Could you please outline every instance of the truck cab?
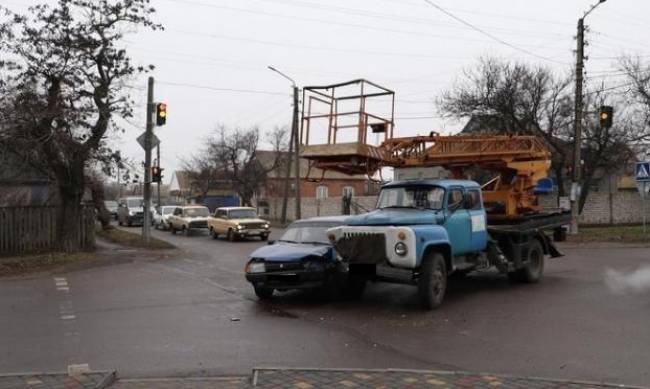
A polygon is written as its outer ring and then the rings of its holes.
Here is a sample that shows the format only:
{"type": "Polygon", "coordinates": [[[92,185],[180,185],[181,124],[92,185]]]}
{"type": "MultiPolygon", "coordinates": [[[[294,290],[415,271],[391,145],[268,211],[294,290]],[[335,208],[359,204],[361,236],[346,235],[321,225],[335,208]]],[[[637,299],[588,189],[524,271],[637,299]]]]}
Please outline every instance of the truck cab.
{"type": "Polygon", "coordinates": [[[526,270],[527,281],[536,282],[542,275],[544,254],[549,252],[549,241],[539,230],[507,232],[500,235],[498,240],[493,239],[488,229],[488,221],[479,184],[469,180],[445,180],[398,181],[382,186],[375,211],[345,219],[345,225],[328,230],[329,237],[344,260],[348,261],[350,273],[373,280],[408,283],[417,285],[422,305],[430,309],[438,307],[444,298],[448,276],[454,273],[463,273],[495,266],[503,272],[525,278],[522,274],[526,270]]]}

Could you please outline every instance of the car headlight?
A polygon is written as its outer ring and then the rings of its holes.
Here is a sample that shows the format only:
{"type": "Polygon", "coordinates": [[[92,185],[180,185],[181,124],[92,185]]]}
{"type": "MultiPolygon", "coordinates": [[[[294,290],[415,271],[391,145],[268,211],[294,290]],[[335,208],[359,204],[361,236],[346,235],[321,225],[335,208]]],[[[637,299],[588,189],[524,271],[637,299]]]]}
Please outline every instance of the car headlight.
{"type": "Polygon", "coordinates": [[[268,224],[269,223],[263,225],[264,230],[265,229],[267,229],[271,226],[268,224]]]}
{"type": "Polygon", "coordinates": [[[402,242],[397,242],[394,248],[396,254],[400,256],[404,256],[408,253],[408,249],[406,244],[402,242]]]}
{"type": "Polygon", "coordinates": [[[129,216],[134,216],[135,214],[133,211],[129,210],[128,212],[129,216]]]}
{"type": "Polygon", "coordinates": [[[265,263],[263,262],[249,262],[246,267],[246,272],[249,273],[253,274],[258,273],[264,273],[265,271],[265,263]]]}
{"type": "Polygon", "coordinates": [[[237,225],[236,229],[237,228],[239,230],[244,229],[244,226],[242,225],[237,225]]]}

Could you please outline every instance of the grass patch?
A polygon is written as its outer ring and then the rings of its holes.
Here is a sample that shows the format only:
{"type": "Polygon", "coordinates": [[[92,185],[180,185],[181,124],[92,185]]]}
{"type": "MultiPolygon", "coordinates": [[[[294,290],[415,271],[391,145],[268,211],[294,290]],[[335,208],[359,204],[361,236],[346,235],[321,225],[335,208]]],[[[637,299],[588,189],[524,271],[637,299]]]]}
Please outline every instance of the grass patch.
{"type": "Polygon", "coordinates": [[[141,235],[118,229],[112,229],[110,230],[99,230],[95,233],[98,237],[103,238],[113,243],[130,247],[138,248],[157,249],[173,249],[175,246],[165,241],[152,237],[151,236],[150,241],[147,245],[143,240],[141,235]]]}
{"type": "Polygon", "coordinates": [[[92,261],[96,259],[96,254],[93,252],[78,252],[76,253],[52,253],[27,255],[12,257],[0,258],[0,276],[11,276],[22,275],[47,270],[61,266],[75,263],[92,261]]]}
{"type": "MultiPolygon", "coordinates": [[[[646,243],[650,242],[650,239],[646,238],[643,233],[643,226],[610,226],[606,227],[581,227],[577,236],[568,235],[568,241],[581,243],[594,242],[609,242],[632,243],[646,243]]],[[[650,226],[648,230],[650,237],[650,226]]]]}

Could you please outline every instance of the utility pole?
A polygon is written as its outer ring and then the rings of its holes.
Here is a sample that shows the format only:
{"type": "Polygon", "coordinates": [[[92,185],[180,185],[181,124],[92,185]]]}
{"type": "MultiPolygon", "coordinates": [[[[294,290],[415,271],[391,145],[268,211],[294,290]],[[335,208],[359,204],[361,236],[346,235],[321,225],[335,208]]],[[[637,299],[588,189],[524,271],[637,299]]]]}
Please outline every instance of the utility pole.
{"type": "Polygon", "coordinates": [[[151,148],[154,123],[153,125],[154,105],[154,78],[149,76],[148,83],[148,91],[146,115],[146,128],[144,142],[145,147],[144,178],[143,196],[144,198],[142,235],[145,243],[150,243],[150,238],[151,216],[150,212],[151,208],[151,166],[152,152],[151,148]]]}
{"type": "Polygon", "coordinates": [[[300,176],[300,145],[299,122],[299,89],[294,83],[293,90],[294,96],[292,129],[291,131],[295,140],[295,187],[295,220],[301,219],[301,199],[300,176]]]}
{"type": "Polygon", "coordinates": [[[570,196],[571,202],[571,212],[572,216],[571,223],[571,234],[578,234],[579,200],[581,173],[582,168],[581,163],[582,123],[583,115],[583,84],[584,62],[584,18],[580,18],[578,22],[577,33],[576,68],[575,103],[574,132],[574,150],[573,173],[573,179],[570,196]]]}
{"type": "Polygon", "coordinates": [[[292,158],[294,158],[295,182],[295,220],[301,219],[300,172],[300,154],[299,115],[299,88],[293,79],[272,66],[267,66],[270,70],[277,73],[292,83],[293,93],[293,117],[291,129],[291,134],[289,140],[289,148],[287,162],[283,202],[282,206],[281,219],[282,224],[285,224],[287,219],[287,208],[290,185],[291,166],[292,158]]]}
{"type": "Polygon", "coordinates": [[[576,71],[575,100],[574,135],[574,149],[573,176],[570,195],[572,216],[570,233],[574,235],[578,234],[578,220],[580,213],[579,209],[580,205],[580,187],[582,168],[581,150],[582,138],[583,104],[583,86],[584,64],[584,32],[585,34],[584,20],[595,8],[607,0],[600,0],[595,4],[578,20],[577,29],[576,71]]]}

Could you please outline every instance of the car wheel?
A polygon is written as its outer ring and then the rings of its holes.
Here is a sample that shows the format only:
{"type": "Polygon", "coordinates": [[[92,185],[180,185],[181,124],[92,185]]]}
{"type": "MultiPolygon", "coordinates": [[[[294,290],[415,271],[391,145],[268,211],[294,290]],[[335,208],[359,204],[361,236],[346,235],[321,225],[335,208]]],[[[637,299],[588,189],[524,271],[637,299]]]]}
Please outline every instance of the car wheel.
{"type": "Polygon", "coordinates": [[[443,255],[437,252],[433,252],[425,258],[421,266],[418,282],[418,293],[421,305],[426,309],[432,310],[437,308],[442,304],[446,292],[447,282],[447,277],[445,261],[443,255]]]}
{"type": "Polygon", "coordinates": [[[127,225],[128,227],[132,227],[132,223],[129,219],[129,221],[127,221],[127,225]]]}
{"type": "Polygon", "coordinates": [[[210,228],[210,234],[213,239],[218,239],[218,234],[211,226],[210,228]]]}
{"type": "Polygon", "coordinates": [[[261,237],[260,237],[262,241],[267,241],[269,236],[268,234],[262,234],[261,237]]]}
{"type": "Polygon", "coordinates": [[[182,234],[186,236],[190,235],[189,234],[189,230],[186,227],[186,226],[183,225],[181,231],[182,234]]]}
{"type": "Polygon", "coordinates": [[[123,222],[122,221],[118,219],[118,224],[119,226],[123,226],[123,222]]]}
{"type": "Polygon", "coordinates": [[[176,234],[176,230],[174,226],[172,225],[174,224],[170,224],[170,228],[171,234],[175,235],[176,234]]]}
{"type": "Polygon", "coordinates": [[[513,272],[508,273],[508,277],[512,282],[537,283],[541,279],[544,269],[544,256],[543,249],[539,240],[535,239],[529,246],[527,262],[526,266],[513,272]]]}
{"type": "Polygon", "coordinates": [[[227,235],[227,237],[228,241],[233,242],[235,241],[235,235],[232,229],[229,229],[227,235]]]}
{"type": "Polygon", "coordinates": [[[261,300],[267,300],[273,297],[274,290],[275,289],[262,286],[254,285],[254,290],[257,297],[261,300]]]}

